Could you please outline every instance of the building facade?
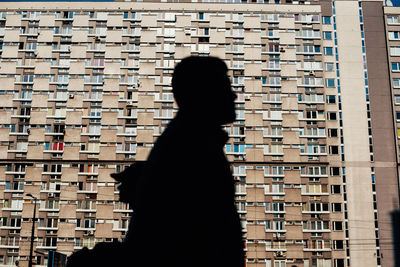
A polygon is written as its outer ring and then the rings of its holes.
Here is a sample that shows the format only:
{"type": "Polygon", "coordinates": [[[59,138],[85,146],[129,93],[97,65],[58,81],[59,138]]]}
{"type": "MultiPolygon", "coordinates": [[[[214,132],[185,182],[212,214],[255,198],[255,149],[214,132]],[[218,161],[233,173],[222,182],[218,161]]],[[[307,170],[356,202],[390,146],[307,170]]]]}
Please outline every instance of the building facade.
{"type": "MultiPolygon", "coordinates": [[[[400,101],[400,41],[399,7],[386,7],[379,1],[263,1],[217,3],[175,2],[1,2],[0,7],[0,207],[0,266],[27,266],[34,204],[26,194],[37,197],[34,260],[39,266],[46,266],[46,254],[51,249],[67,255],[85,246],[92,247],[98,242],[121,239],[127,230],[130,211],[128,206],[118,202],[118,191],[110,173],[118,172],[135,161],[145,160],[154,142],[177,111],[171,91],[171,77],[175,64],[188,55],[217,56],[228,64],[233,89],[236,93],[237,122],[225,127],[231,137],[225,147],[236,182],[236,200],[243,226],[246,243],[247,266],[301,267],[394,266],[394,241],[390,213],[399,208],[398,188],[400,101]]],[[[207,158],[198,167],[207,167],[207,158]]]]}

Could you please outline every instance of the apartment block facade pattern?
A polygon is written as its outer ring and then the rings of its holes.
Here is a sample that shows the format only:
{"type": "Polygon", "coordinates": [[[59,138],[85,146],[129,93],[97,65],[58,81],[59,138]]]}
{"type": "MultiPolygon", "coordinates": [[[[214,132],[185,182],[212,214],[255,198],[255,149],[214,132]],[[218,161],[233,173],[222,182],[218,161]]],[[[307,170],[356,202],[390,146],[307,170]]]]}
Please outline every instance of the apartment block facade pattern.
{"type": "MultiPolygon", "coordinates": [[[[1,3],[0,8],[0,170],[0,266],[13,266],[18,259],[20,266],[27,265],[34,203],[25,196],[28,192],[38,198],[37,224],[34,247],[37,265],[45,265],[45,255],[49,249],[68,254],[85,246],[92,247],[98,242],[120,240],[126,232],[131,211],[128,205],[118,202],[118,191],[110,173],[118,172],[135,161],[145,160],[154,142],[175,114],[177,107],[171,92],[171,77],[175,64],[188,55],[216,56],[227,62],[233,90],[237,93],[237,121],[225,127],[230,137],[225,149],[236,183],[236,203],[242,221],[246,247],[247,266],[302,266],[306,267],[351,266],[394,266],[389,212],[396,208],[398,181],[397,175],[400,99],[396,92],[400,86],[400,64],[395,61],[400,54],[398,8],[382,8],[382,2],[337,1],[333,2],[298,2],[291,3],[153,3],[101,2],[59,3],[53,2],[1,3]],[[386,60],[382,67],[392,66],[386,73],[377,66],[377,75],[370,72],[375,58],[386,60]],[[378,92],[381,82],[375,87],[374,80],[386,82],[386,87],[378,92]],[[381,33],[381,39],[372,38],[381,33]],[[384,110],[377,108],[384,103],[384,110]]],[[[207,158],[197,166],[207,168],[207,158]]],[[[199,149],[193,139],[193,154],[199,149]]]]}

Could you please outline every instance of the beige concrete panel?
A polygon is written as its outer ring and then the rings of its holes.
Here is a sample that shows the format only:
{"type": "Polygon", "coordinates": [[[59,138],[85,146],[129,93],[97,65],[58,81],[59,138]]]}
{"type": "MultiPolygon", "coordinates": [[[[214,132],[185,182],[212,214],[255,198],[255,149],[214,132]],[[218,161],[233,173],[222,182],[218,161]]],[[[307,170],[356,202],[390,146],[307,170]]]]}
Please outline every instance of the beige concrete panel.
{"type": "MultiPolygon", "coordinates": [[[[265,244],[259,243],[258,244],[254,243],[247,243],[246,246],[247,250],[246,253],[246,257],[248,258],[252,258],[256,259],[261,258],[267,258],[266,249],[265,244]]],[[[266,263],[262,264],[261,263],[255,264],[252,266],[247,263],[246,262],[246,266],[249,267],[266,267],[265,264],[266,263]]]]}
{"type": "Polygon", "coordinates": [[[106,91],[119,91],[119,79],[118,79],[106,78],[108,79],[104,79],[104,83],[103,90],[106,91]]]}
{"type": "Polygon", "coordinates": [[[0,141],[8,141],[10,136],[9,135],[10,129],[8,128],[0,128],[0,141]]]}
{"type": "Polygon", "coordinates": [[[139,95],[138,98],[138,108],[154,108],[154,96],[152,95],[139,95]]]}
{"type": "Polygon", "coordinates": [[[221,59],[225,58],[225,51],[226,51],[225,47],[210,47],[210,56],[221,58],[221,59]]]}
{"type": "Polygon", "coordinates": [[[72,41],[73,43],[88,42],[88,31],[86,30],[73,30],[72,35],[72,41]]]}
{"type": "Polygon", "coordinates": [[[245,113],[245,125],[249,127],[254,127],[263,126],[263,123],[262,114],[245,113]]]}
{"type": "Polygon", "coordinates": [[[245,63],[244,66],[245,71],[244,72],[245,76],[261,76],[262,74],[262,68],[261,64],[257,63],[245,63]]]}
{"type": "Polygon", "coordinates": [[[109,30],[108,32],[107,30],[106,41],[106,42],[111,43],[121,43],[122,41],[122,30],[109,30]]]}
{"type": "MultiPolygon", "coordinates": [[[[23,203],[22,218],[32,218],[34,205],[32,200],[29,200],[29,202],[25,202],[23,203]]],[[[39,194],[37,195],[33,194],[30,192],[33,196],[39,196],[40,194],[40,187],[39,190],[39,194]]],[[[36,216],[38,215],[38,211],[37,211],[36,210],[36,216]]],[[[31,186],[25,186],[28,187],[33,187],[31,186]]],[[[37,210],[39,208],[37,205],[37,210]]],[[[25,190],[24,191],[25,193],[25,190]]]]}
{"type": "Polygon", "coordinates": [[[30,166],[26,168],[25,179],[25,181],[41,181],[42,173],[42,171],[43,169],[39,167],[32,167],[30,166]]]}
{"type": "Polygon", "coordinates": [[[50,74],[51,63],[49,62],[36,62],[35,65],[35,74],[50,74]]]}
{"type": "Polygon", "coordinates": [[[67,100],[67,108],[70,107],[79,108],[83,107],[83,95],[74,94],[72,99],[70,96],[67,100]]]}
{"type": "Polygon", "coordinates": [[[261,32],[247,32],[247,30],[244,34],[244,43],[247,44],[261,44],[261,32]]]}
{"type": "Polygon", "coordinates": [[[154,125],[154,113],[152,112],[138,112],[138,114],[137,121],[138,125],[154,125]]]}
{"type": "Polygon", "coordinates": [[[247,170],[246,171],[246,182],[252,184],[264,184],[264,171],[262,170],[249,169],[247,170]]]}
{"type": "MultiPolygon", "coordinates": [[[[116,112],[112,112],[104,111],[106,112],[102,112],[101,124],[104,125],[118,125],[118,113],[116,112]]],[[[103,130],[102,133],[103,135],[103,130]]]]}
{"type": "Polygon", "coordinates": [[[77,186],[69,186],[61,185],[61,188],[60,199],[63,199],[72,200],[77,198],[77,186]]]}
{"type": "Polygon", "coordinates": [[[139,129],[138,131],[137,129],[137,135],[136,142],[139,143],[152,143],[154,142],[154,138],[153,135],[154,131],[152,130],[143,130],[139,129]]]}
{"type": "Polygon", "coordinates": [[[98,189],[97,200],[115,200],[114,189],[114,187],[106,186],[98,186],[98,189]]]}
{"type": "Polygon", "coordinates": [[[284,154],[283,158],[284,162],[300,162],[300,152],[298,148],[283,148],[283,152],[284,154]]]}
{"type": "MultiPolygon", "coordinates": [[[[61,181],[64,182],[77,182],[78,180],[78,168],[63,168],[61,177],[61,181]]],[[[66,147],[64,149],[68,148],[70,147],[66,147]]]]}
{"type": "Polygon", "coordinates": [[[249,60],[261,60],[262,58],[262,52],[260,47],[253,47],[249,48],[245,47],[244,50],[244,57],[249,60]]]}
{"type": "Polygon", "coordinates": [[[262,92],[262,84],[260,80],[246,80],[244,81],[245,87],[245,92],[256,92],[254,93],[262,92]]]}
{"type": "Polygon", "coordinates": [[[0,74],[16,74],[16,62],[1,62],[0,65],[0,74]]]}
{"type": "MultiPolygon", "coordinates": [[[[59,218],[71,219],[75,219],[76,217],[76,211],[77,207],[76,204],[69,204],[63,205],[63,203],[60,207],[59,218]]],[[[75,197],[74,198],[75,200],[75,197]]]]}
{"type": "Polygon", "coordinates": [[[210,43],[225,43],[225,32],[223,31],[217,31],[217,29],[211,29],[210,32],[210,43]]]}
{"type": "Polygon", "coordinates": [[[115,169],[112,169],[109,168],[105,169],[99,169],[98,182],[115,182],[115,181],[110,175],[110,174],[115,173],[115,169]]]}
{"type": "MultiPolygon", "coordinates": [[[[181,30],[177,29],[175,33],[175,42],[178,43],[190,43],[191,41],[191,39],[190,34],[185,34],[184,30],[181,30]]],[[[175,47],[175,49],[177,48],[179,47],[175,47]]],[[[142,41],[142,38],[141,39],[142,41]]]]}
{"type": "Polygon", "coordinates": [[[251,144],[263,144],[263,132],[260,130],[247,130],[246,129],[245,134],[246,143],[251,144]]]}
{"type": "Polygon", "coordinates": [[[34,81],[33,89],[36,91],[48,91],[49,89],[49,84],[50,80],[47,78],[35,78],[34,81]]]}
{"type": "Polygon", "coordinates": [[[280,39],[279,43],[283,45],[294,45],[296,44],[295,33],[293,32],[280,32],[279,35],[279,39],[280,39]]]}
{"type": "Polygon", "coordinates": [[[155,63],[151,62],[141,62],[139,68],[139,74],[142,75],[155,75],[155,63]]]}
{"type": "Polygon", "coordinates": [[[19,42],[20,40],[20,35],[19,37],[20,31],[18,30],[14,30],[6,29],[4,33],[4,42],[19,42]]]}
{"type": "Polygon", "coordinates": [[[118,100],[119,96],[117,95],[103,95],[103,100],[102,107],[105,108],[118,108],[118,100]]]}
{"type": "MultiPolygon", "coordinates": [[[[156,58],[156,47],[154,46],[145,46],[140,48],[140,58],[156,58]]],[[[179,48],[178,46],[176,49],[179,48]]]]}
{"type": "Polygon", "coordinates": [[[288,184],[301,184],[301,180],[300,171],[296,170],[285,170],[284,175],[285,175],[284,180],[285,183],[288,184]]]}
{"type": "Polygon", "coordinates": [[[47,107],[48,103],[49,96],[47,95],[32,95],[32,107],[47,107]]]}
{"type": "Polygon", "coordinates": [[[76,27],[85,27],[89,26],[89,15],[74,15],[73,26],[76,27]]]}
{"type": "MultiPolygon", "coordinates": [[[[300,206],[288,206],[290,207],[285,207],[285,213],[286,211],[285,217],[287,221],[292,220],[296,221],[303,217],[302,212],[302,207],[300,206]]],[[[285,201],[288,202],[290,202],[286,200],[286,198],[285,197],[285,201]]],[[[299,192],[298,191],[300,197],[300,190],[299,192]]]]}
{"type": "Polygon", "coordinates": [[[18,46],[5,46],[3,47],[2,58],[18,58],[18,46]]]}
{"type": "Polygon", "coordinates": [[[96,214],[96,219],[113,219],[113,212],[114,206],[109,204],[108,205],[104,204],[99,204],[97,205],[96,214]]]}
{"type": "Polygon", "coordinates": [[[82,112],[80,111],[67,111],[66,114],[66,119],[65,123],[71,125],[81,125],[82,123],[82,112]]]}
{"type": "Polygon", "coordinates": [[[264,202],[265,198],[264,196],[264,192],[263,188],[251,187],[253,188],[246,188],[246,200],[249,202],[264,202]]]}
{"type": "Polygon", "coordinates": [[[72,74],[84,74],[85,72],[85,62],[81,61],[82,62],[71,62],[70,64],[70,68],[69,73],[72,74]]]}
{"type": "Polygon", "coordinates": [[[157,16],[155,15],[142,15],[141,26],[144,27],[157,27],[157,16]]]}
{"type": "Polygon", "coordinates": [[[47,119],[46,118],[46,112],[36,111],[32,111],[30,117],[30,123],[33,124],[46,124],[47,119]]]}
{"type": "Polygon", "coordinates": [[[117,142],[117,130],[115,129],[102,129],[101,131],[100,142],[117,142]]]}
{"type": "Polygon", "coordinates": [[[13,78],[6,78],[2,77],[1,79],[0,77],[0,84],[2,84],[2,87],[6,90],[13,90],[14,88],[14,83],[15,79],[13,78]]]}
{"type": "Polygon", "coordinates": [[[81,154],[80,156],[79,152],[80,148],[78,147],[64,147],[63,158],[65,160],[75,160],[83,157],[82,156],[81,154]]]}
{"type": "Polygon", "coordinates": [[[263,207],[253,206],[249,206],[251,207],[247,207],[247,211],[246,218],[248,220],[264,220],[265,218],[265,208],[263,207]]]}
{"type": "MultiPolygon", "coordinates": [[[[76,46],[72,45],[71,48],[70,58],[86,58],[86,46],[76,46]]],[[[106,53],[107,55],[107,52],[106,53]]]]}
{"type": "Polygon", "coordinates": [[[281,64],[281,76],[284,77],[296,77],[297,75],[296,65],[294,64],[281,64]]]}
{"type": "Polygon", "coordinates": [[[123,16],[121,15],[108,14],[107,19],[107,27],[122,27],[123,25],[123,16]]]}
{"type": "Polygon", "coordinates": [[[263,225],[247,225],[247,239],[265,239],[266,237],[265,230],[265,226],[263,225]]]}
{"type": "MultiPolygon", "coordinates": [[[[37,185],[26,185],[24,188],[24,192],[25,194],[29,194],[29,193],[33,195],[34,196],[39,197],[40,195],[41,186],[39,184],[37,185]]],[[[32,213],[31,214],[32,216],[32,213]]]]}
{"type": "Polygon", "coordinates": [[[101,145],[100,150],[99,158],[103,160],[116,160],[116,147],[114,146],[102,146],[101,145]]]}
{"type": "Polygon", "coordinates": [[[182,28],[186,26],[190,26],[191,24],[191,16],[187,15],[177,15],[176,18],[176,24],[175,22],[176,27],[182,28]]]}
{"type": "Polygon", "coordinates": [[[143,91],[155,91],[155,82],[154,78],[141,78],[140,81],[140,85],[138,89],[140,92],[143,91]]]}
{"type": "Polygon", "coordinates": [[[303,237],[302,226],[294,225],[287,225],[286,228],[286,238],[289,239],[303,239],[303,237]]]}
{"type": "Polygon", "coordinates": [[[44,150],[43,146],[39,146],[33,145],[30,146],[28,145],[27,159],[43,159],[44,155],[43,154],[43,150],[44,150]]]}
{"type": "Polygon", "coordinates": [[[39,18],[39,27],[51,27],[55,26],[55,15],[49,14],[41,14],[39,18]]]}
{"type": "Polygon", "coordinates": [[[175,47],[175,58],[177,59],[181,59],[191,55],[191,51],[190,47],[185,46],[181,46],[179,47],[175,47]]]}
{"type": "Polygon", "coordinates": [[[295,24],[294,17],[290,18],[286,17],[279,17],[279,28],[282,29],[295,29],[295,24]]]}
{"type": "MultiPolygon", "coordinates": [[[[303,251],[303,245],[299,244],[291,244],[291,245],[287,247],[286,257],[289,258],[297,259],[299,258],[303,258],[305,257],[303,251]]],[[[344,258],[342,257],[337,257],[340,258],[344,258]]]]}
{"type": "MultiPolygon", "coordinates": [[[[72,223],[59,223],[58,228],[58,233],[57,231],[58,237],[69,238],[67,237],[72,238],[76,237],[75,232],[76,224],[72,223]]],[[[57,244],[58,249],[56,250],[61,250],[61,248],[65,251],[70,251],[68,252],[74,251],[74,243],[61,242],[57,244]]]]}
{"type": "Polygon", "coordinates": [[[298,101],[297,98],[293,97],[282,97],[282,110],[297,110],[299,109],[298,105],[298,101]]]}
{"type": "Polygon", "coordinates": [[[0,98],[0,106],[3,107],[12,107],[13,105],[13,95],[2,95],[0,98]]]}
{"type": "Polygon", "coordinates": [[[136,160],[146,160],[151,150],[151,148],[149,147],[137,147],[136,150],[136,160]]]}
{"type": "MultiPolygon", "coordinates": [[[[32,222],[28,221],[30,222],[21,222],[21,229],[20,236],[23,237],[29,237],[31,236],[32,222]]],[[[20,256],[21,254],[21,249],[23,249],[26,254],[24,255],[29,255],[29,242],[20,242],[19,253],[20,256]]],[[[31,215],[32,217],[32,214],[31,215]]]]}
{"type": "Polygon", "coordinates": [[[285,191],[285,202],[302,202],[301,193],[301,189],[297,188],[286,188],[285,191]]]}
{"type": "Polygon", "coordinates": [[[104,238],[114,238],[113,233],[112,228],[113,230],[113,224],[109,223],[98,223],[97,225],[96,223],[96,228],[95,237],[104,238]]]}
{"type": "Polygon", "coordinates": [[[282,132],[283,136],[283,143],[286,144],[300,144],[300,142],[299,133],[294,131],[287,130],[283,130],[282,132]]]}
{"type": "Polygon", "coordinates": [[[10,159],[10,155],[8,153],[8,146],[6,145],[2,145],[4,146],[0,146],[0,158],[3,159],[10,159]]]}
{"type": "Polygon", "coordinates": [[[38,42],[42,43],[43,42],[53,42],[54,40],[54,31],[52,30],[48,30],[45,29],[41,30],[39,35],[38,36],[38,42]]]}
{"type": "Polygon", "coordinates": [[[254,96],[250,97],[250,100],[245,102],[245,109],[248,110],[259,110],[263,109],[262,97],[260,96],[254,96]]]}
{"type": "Polygon", "coordinates": [[[64,138],[65,142],[80,142],[81,140],[81,129],[67,129],[69,128],[65,129],[65,133],[64,138]]]}
{"type": "Polygon", "coordinates": [[[43,128],[31,128],[30,131],[28,141],[31,142],[36,142],[34,141],[40,142],[44,142],[45,140],[45,129],[43,128]]]}
{"type": "Polygon", "coordinates": [[[249,17],[251,16],[245,16],[244,18],[244,22],[243,27],[246,28],[254,29],[255,28],[261,28],[261,18],[259,16],[255,16],[249,17]]]}
{"type": "Polygon", "coordinates": [[[105,65],[104,73],[107,74],[119,74],[121,73],[120,68],[121,64],[117,62],[111,63],[113,62],[106,62],[105,65]]]}
{"type": "Polygon", "coordinates": [[[296,60],[296,50],[292,48],[284,48],[285,52],[281,53],[281,60],[296,60]]]}
{"type": "Polygon", "coordinates": [[[0,124],[11,124],[11,112],[9,111],[0,111],[0,124]]]}
{"type": "MultiPolygon", "coordinates": [[[[157,40],[157,35],[156,37],[157,32],[154,30],[142,30],[141,33],[140,41],[143,42],[151,43],[155,43],[157,40]]],[[[183,33],[183,31],[178,32],[181,33],[183,33]]],[[[177,40],[174,41],[178,42],[177,40]]],[[[177,36],[174,37],[177,38],[177,36]]]]}
{"type": "MultiPolygon", "coordinates": [[[[80,78],[70,78],[68,82],[68,89],[70,90],[83,91],[84,89],[84,79],[80,78]]],[[[73,96],[76,97],[78,97],[78,95],[73,96]]],[[[72,70],[70,67],[70,71],[72,70]]],[[[74,66],[73,64],[72,66],[74,66]]],[[[82,74],[81,72],[80,74],[82,74]]]]}
{"type": "Polygon", "coordinates": [[[297,114],[293,114],[283,113],[282,116],[282,126],[285,127],[299,127],[299,123],[298,116],[297,114]]]}
{"type": "Polygon", "coordinates": [[[246,148],[246,160],[249,161],[264,161],[264,149],[262,148],[246,148]]]}
{"type": "Polygon", "coordinates": [[[214,15],[210,16],[210,20],[209,23],[210,27],[221,28],[225,28],[225,16],[212,16],[214,15]]]}
{"type": "Polygon", "coordinates": [[[52,47],[50,46],[42,45],[38,45],[37,48],[37,58],[51,58],[52,56],[52,47]]]}
{"type": "Polygon", "coordinates": [[[21,23],[22,15],[20,14],[8,14],[7,17],[6,22],[6,27],[14,27],[12,26],[18,27],[22,25],[21,23]]]}

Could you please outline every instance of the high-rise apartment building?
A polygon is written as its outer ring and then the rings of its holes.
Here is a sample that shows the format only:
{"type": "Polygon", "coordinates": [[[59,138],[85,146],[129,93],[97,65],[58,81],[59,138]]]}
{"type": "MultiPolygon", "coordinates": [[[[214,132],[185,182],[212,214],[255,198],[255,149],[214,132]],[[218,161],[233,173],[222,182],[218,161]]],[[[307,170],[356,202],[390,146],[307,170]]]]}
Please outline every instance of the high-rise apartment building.
{"type": "MultiPolygon", "coordinates": [[[[394,267],[394,241],[392,234],[391,212],[398,209],[400,130],[400,8],[383,6],[382,1],[292,1],[268,0],[205,2],[169,1],[157,2],[0,2],[0,266],[13,266],[18,259],[20,266],[27,266],[34,204],[25,194],[31,194],[37,198],[34,262],[45,267],[47,251],[52,250],[67,254],[85,246],[92,247],[96,242],[118,240],[127,232],[130,208],[118,202],[118,191],[109,174],[120,171],[134,161],[144,161],[154,142],[177,111],[170,85],[174,64],[188,55],[215,56],[225,60],[236,93],[237,121],[225,127],[231,137],[225,147],[235,177],[237,207],[241,217],[246,241],[247,266],[252,267],[312,267],[375,266],[394,267]]],[[[207,168],[207,158],[195,168],[207,168]]],[[[193,139],[193,154],[200,148],[193,139]]],[[[216,237],[214,242],[225,243],[216,237]]]]}

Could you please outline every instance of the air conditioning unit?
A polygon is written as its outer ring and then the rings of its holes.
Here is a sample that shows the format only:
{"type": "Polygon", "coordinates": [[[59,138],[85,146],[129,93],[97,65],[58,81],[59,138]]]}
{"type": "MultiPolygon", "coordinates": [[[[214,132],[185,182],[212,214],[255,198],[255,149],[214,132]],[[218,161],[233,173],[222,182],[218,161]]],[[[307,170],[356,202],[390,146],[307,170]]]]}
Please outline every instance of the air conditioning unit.
{"type": "Polygon", "coordinates": [[[284,256],[283,253],[284,252],[278,251],[276,253],[276,257],[283,257],[284,256]]]}
{"type": "Polygon", "coordinates": [[[127,106],[133,106],[133,102],[131,101],[127,101],[126,104],[127,102],[127,106]]]}
{"type": "Polygon", "coordinates": [[[51,197],[55,197],[55,193],[49,193],[48,195],[49,199],[51,197]]]}
{"type": "Polygon", "coordinates": [[[72,99],[74,98],[74,94],[69,94],[69,98],[72,99]]]}
{"type": "Polygon", "coordinates": [[[88,233],[89,236],[93,236],[94,234],[94,230],[89,230],[88,233]]]}
{"type": "Polygon", "coordinates": [[[310,76],[315,76],[315,71],[313,70],[310,71],[310,76]]]}

